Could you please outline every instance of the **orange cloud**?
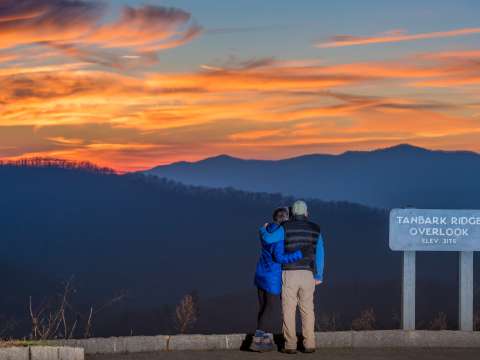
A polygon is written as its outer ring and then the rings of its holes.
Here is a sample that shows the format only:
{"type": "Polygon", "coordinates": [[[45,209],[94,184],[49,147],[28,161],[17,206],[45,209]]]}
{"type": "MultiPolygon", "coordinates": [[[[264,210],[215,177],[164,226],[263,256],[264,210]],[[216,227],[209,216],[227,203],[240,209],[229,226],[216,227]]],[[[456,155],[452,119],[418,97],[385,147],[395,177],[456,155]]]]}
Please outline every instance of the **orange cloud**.
{"type": "Polygon", "coordinates": [[[366,37],[362,37],[350,35],[337,35],[330,39],[330,41],[317,43],[316,42],[315,47],[322,48],[331,48],[362,45],[399,42],[443,38],[455,37],[479,34],[480,32],[480,28],[465,28],[448,31],[442,31],[426,33],[412,34],[408,34],[402,30],[398,31],[398,30],[384,33],[377,36],[366,37]]]}
{"type": "Polygon", "coordinates": [[[104,17],[104,5],[99,2],[76,0],[38,0],[34,1],[20,0],[5,0],[0,6],[0,49],[14,48],[20,45],[38,46],[43,45],[55,48],[70,56],[89,62],[114,67],[126,67],[134,65],[146,65],[156,62],[156,51],[180,46],[190,41],[200,34],[203,29],[193,21],[191,14],[181,9],[158,6],[124,7],[119,19],[110,22],[104,17]]]}
{"type": "Polygon", "coordinates": [[[192,22],[191,14],[181,9],[146,5],[139,8],[125,7],[119,20],[112,23],[103,25],[84,39],[80,40],[89,43],[98,44],[105,48],[129,47],[134,48],[140,51],[149,52],[180,46],[196,37],[202,30],[200,26],[192,22]]]}
{"type": "Polygon", "coordinates": [[[16,55],[12,54],[0,54],[0,64],[10,62],[15,60],[19,58],[16,55]]]}
{"type": "Polygon", "coordinates": [[[86,159],[121,170],[139,169],[178,160],[197,160],[206,156],[227,152],[237,156],[275,158],[320,151],[339,152],[354,147],[358,149],[408,142],[423,146],[450,147],[453,141],[464,149],[480,150],[479,146],[473,135],[480,133],[477,115],[478,94],[466,92],[462,80],[474,79],[477,50],[461,52],[423,54],[402,60],[325,65],[321,61],[305,59],[282,61],[270,58],[209,64],[197,71],[172,73],[148,72],[136,76],[91,69],[83,62],[70,64],[23,67],[3,67],[0,72],[0,138],[0,157],[44,156],[61,157],[73,160],[86,159]],[[419,87],[422,82],[453,81],[449,88],[427,92],[419,87]]]}
{"type": "Polygon", "coordinates": [[[59,137],[55,137],[47,138],[47,140],[48,140],[58,144],[65,145],[71,145],[75,146],[83,144],[84,141],[82,139],[78,139],[66,138],[62,136],[57,136],[59,137]]]}
{"type": "Polygon", "coordinates": [[[433,79],[422,81],[412,82],[413,86],[421,87],[444,88],[455,86],[461,86],[476,85],[480,84],[480,75],[467,75],[460,78],[456,77],[446,77],[437,79],[433,79]]]}
{"type": "Polygon", "coordinates": [[[258,140],[267,138],[271,138],[276,136],[282,134],[283,130],[281,129],[274,129],[272,130],[259,130],[249,131],[232,134],[228,137],[231,139],[235,141],[250,140],[258,140]]]}

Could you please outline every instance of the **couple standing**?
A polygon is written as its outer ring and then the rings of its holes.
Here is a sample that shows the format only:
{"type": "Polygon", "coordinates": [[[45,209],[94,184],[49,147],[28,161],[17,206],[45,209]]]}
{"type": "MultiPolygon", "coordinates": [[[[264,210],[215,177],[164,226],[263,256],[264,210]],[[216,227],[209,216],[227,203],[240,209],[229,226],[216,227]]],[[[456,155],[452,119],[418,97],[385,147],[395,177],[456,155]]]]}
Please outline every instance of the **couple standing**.
{"type": "Polygon", "coordinates": [[[262,249],[255,276],[255,284],[258,289],[259,308],[257,329],[250,349],[261,352],[272,350],[274,346],[271,323],[275,316],[275,304],[281,295],[283,318],[283,334],[285,338],[285,345],[283,352],[290,354],[295,354],[297,350],[296,319],[296,310],[298,305],[302,321],[303,349],[307,354],[315,351],[315,333],[314,296],[315,286],[321,284],[323,280],[324,256],[323,239],[318,225],[308,220],[308,210],[305,202],[298,200],[292,206],[290,212],[288,208],[277,208],[273,214],[273,222],[266,224],[260,228],[260,234],[262,249]]]}

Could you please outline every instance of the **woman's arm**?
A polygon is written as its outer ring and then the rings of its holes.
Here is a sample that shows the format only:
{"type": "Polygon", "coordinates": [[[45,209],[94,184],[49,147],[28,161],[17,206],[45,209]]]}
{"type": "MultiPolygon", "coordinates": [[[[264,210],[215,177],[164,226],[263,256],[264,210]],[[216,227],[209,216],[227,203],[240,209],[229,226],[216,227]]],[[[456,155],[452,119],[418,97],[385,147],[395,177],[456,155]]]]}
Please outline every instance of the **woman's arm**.
{"type": "Polygon", "coordinates": [[[270,233],[267,230],[263,225],[259,230],[262,240],[269,244],[275,243],[280,241],[284,241],[284,230],[282,226],[279,226],[277,229],[270,233]]]}
{"type": "Polygon", "coordinates": [[[287,264],[295,262],[303,258],[302,252],[299,250],[296,251],[291,253],[285,253],[284,248],[284,241],[280,241],[280,242],[275,243],[273,251],[273,257],[275,261],[276,262],[282,264],[287,264]]]}

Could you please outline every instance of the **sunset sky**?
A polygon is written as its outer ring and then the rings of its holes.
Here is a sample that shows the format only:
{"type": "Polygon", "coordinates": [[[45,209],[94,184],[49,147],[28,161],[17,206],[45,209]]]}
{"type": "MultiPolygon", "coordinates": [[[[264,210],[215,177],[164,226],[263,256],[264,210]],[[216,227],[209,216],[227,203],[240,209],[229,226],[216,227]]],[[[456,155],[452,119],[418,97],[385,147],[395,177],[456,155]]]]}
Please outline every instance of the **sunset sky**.
{"type": "Polygon", "coordinates": [[[40,156],[90,161],[124,171],[141,169],[181,160],[196,160],[217,154],[228,154],[244,158],[276,159],[311,153],[338,153],[348,150],[364,150],[406,143],[438,149],[480,150],[480,0],[441,1],[437,0],[398,1],[372,0],[236,1],[190,0],[140,1],[0,0],[0,159],[40,156]]]}

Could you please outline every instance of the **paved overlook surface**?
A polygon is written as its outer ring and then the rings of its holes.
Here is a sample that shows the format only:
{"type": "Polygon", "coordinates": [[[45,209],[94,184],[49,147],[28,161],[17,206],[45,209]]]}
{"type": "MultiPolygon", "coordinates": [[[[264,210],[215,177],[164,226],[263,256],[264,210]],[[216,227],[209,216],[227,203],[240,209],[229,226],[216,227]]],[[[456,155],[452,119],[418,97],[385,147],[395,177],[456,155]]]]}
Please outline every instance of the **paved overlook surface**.
{"type": "Polygon", "coordinates": [[[184,351],[130,354],[104,355],[90,355],[86,356],[86,360],[221,360],[225,359],[238,360],[249,359],[253,360],[262,359],[268,360],[275,359],[294,359],[298,358],[302,359],[343,360],[438,360],[476,360],[480,359],[480,349],[417,349],[320,349],[314,354],[305,354],[299,353],[295,355],[288,355],[277,352],[273,352],[261,354],[243,351],[184,351]]]}

